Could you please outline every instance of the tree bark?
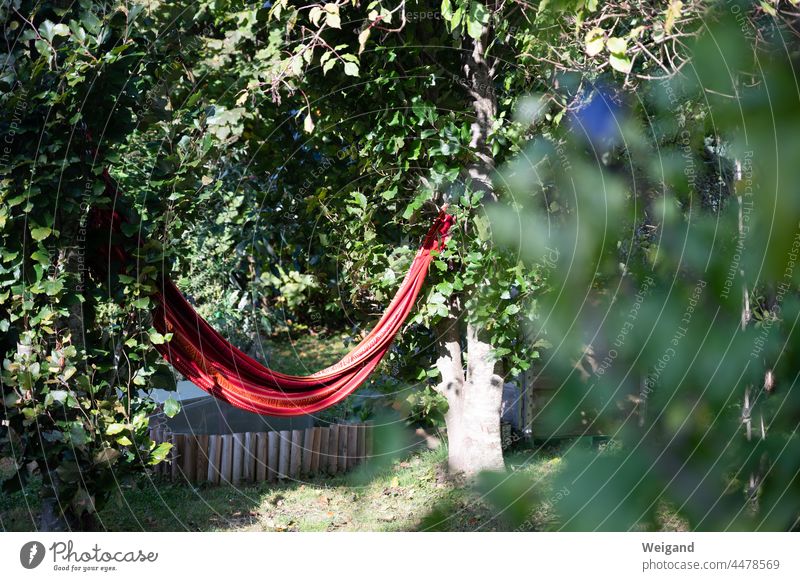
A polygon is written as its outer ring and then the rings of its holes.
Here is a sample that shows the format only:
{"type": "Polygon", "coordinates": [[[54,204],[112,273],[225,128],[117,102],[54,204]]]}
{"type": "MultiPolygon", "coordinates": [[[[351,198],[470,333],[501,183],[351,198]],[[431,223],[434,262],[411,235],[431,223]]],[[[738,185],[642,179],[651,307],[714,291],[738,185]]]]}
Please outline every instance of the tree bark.
{"type": "Polygon", "coordinates": [[[490,29],[488,25],[483,27],[482,37],[473,41],[473,47],[464,66],[464,73],[467,79],[474,119],[471,125],[471,135],[470,148],[474,151],[475,161],[467,168],[473,191],[482,191],[484,200],[496,201],[497,197],[492,184],[491,175],[495,169],[495,163],[488,137],[496,118],[497,110],[496,94],[494,90],[494,70],[487,60],[485,53],[489,40],[490,29]]]}
{"type": "Polygon", "coordinates": [[[479,330],[473,325],[466,325],[467,369],[465,375],[462,363],[463,353],[457,319],[449,318],[442,321],[437,329],[439,334],[437,366],[443,379],[436,390],[446,398],[449,407],[445,417],[448,445],[448,468],[451,473],[471,477],[484,470],[504,470],[502,451],[500,427],[500,412],[502,396],[502,378],[497,372],[498,362],[494,360],[490,343],[481,339],[479,330]]]}
{"type": "MultiPolygon", "coordinates": [[[[457,301],[452,301],[449,316],[438,327],[438,357],[436,365],[442,377],[437,390],[448,400],[449,408],[445,416],[448,444],[448,466],[451,473],[471,477],[484,470],[504,470],[501,440],[500,420],[503,380],[499,373],[499,361],[495,360],[490,343],[484,338],[480,328],[471,323],[466,325],[466,374],[463,366],[462,335],[459,328],[460,314],[457,301]]],[[[489,27],[485,25],[481,38],[473,41],[473,48],[466,60],[464,67],[474,118],[471,128],[471,147],[475,156],[467,171],[472,191],[481,191],[484,202],[497,200],[492,184],[495,163],[488,140],[497,112],[496,96],[493,87],[493,71],[485,57],[485,48],[488,44],[489,27]]]]}

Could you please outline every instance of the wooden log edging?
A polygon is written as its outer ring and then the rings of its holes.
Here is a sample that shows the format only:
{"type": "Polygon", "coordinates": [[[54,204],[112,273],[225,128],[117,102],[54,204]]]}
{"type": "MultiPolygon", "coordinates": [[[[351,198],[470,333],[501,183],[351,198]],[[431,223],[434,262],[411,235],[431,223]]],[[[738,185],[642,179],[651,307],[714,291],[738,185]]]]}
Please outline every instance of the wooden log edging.
{"type": "Polygon", "coordinates": [[[221,435],[177,434],[162,426],[151,427],[149,435],[156,445],[166,441],[172,443],[173,447],[165,461],[155,466],[153,474],[173,480],[218,485],[238,485],[268,481],[291,480],[325,474],[332,475],[349,471],[370,460],[373,448],[373,432],[371,421],[364,424],[344,424],[295,430],[238,433],[221,435]]]}

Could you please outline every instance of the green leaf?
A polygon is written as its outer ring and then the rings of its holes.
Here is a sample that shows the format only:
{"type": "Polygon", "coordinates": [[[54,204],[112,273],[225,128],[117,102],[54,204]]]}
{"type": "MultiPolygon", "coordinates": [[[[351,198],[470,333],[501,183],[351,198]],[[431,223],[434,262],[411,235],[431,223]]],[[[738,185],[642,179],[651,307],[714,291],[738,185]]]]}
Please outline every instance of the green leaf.
{"type": "Polygon", "coordinates": [[[97,34],[101,29],[102,23],[92,11],[87,10],[81,17],[81,21],[83,25],[89,32],[93,34],[97,34]]]}
{"type": "Polygon", "coordinates": [[[66,401],[69,395],[67,391],[63,390],[51,390],[47,395],[45,399],[45,405],[48,406],[55,402],[63,405],[66,401]]]}
{"type": "Polygon", "coordinates": [[[452,18],[450,22],[450,31],[452,32],[456,30],[461,24],[464,12],[463,7],[459,6],[453,13],[452,18]]]}
{"type": "Polygon", "coordinates": [[[380,14],[381,17],[384,23],[390,24],[392,21],[392,11],[388,10],[387,8],[381,7],[380,14]]]}
{"type": "MultiPolygon", "coordinates": [[[[148,374],[144,370],[143,368],[139,368],[135,374],[132,380],[133,384],[139,386],[145,386],[147,383],[146,378],[148,374]]],[[[130,354],[128,358],[132,358],[135,354],[130,354]]]]}
{"type": "Polygon", "coordinates": [[[120,227],[123,233],[127,236],[133,236],[139,231],[140,225],[135,223],[131,223],[123,222],[120,227]]]}
{"type": "Polygon", "coordinates": [[[55,24],[49,20],[45,20],[39,27],[38,31],[41,36],[51,42],[55,36],[65,36],[69,35],[69,28],[63,23],[55,24]]]}
{"type": "Polygon", "coordinates": [[[69,440],[73,445],[78,446],[82,446],[89,442],[89,436],[86,430],[82,426],[79,422],[72,423],[69,433],[69,440]]]}
{"type": "Polygon", "coordinates": [[[609,62],[613,69],[626,74],[630,72],[632,65],[630,59],[625,56],[620,56],[612,53],[609,57],[609,62]]]}
{"type": "Polygon", "coordinates": [[[69,28],[66,24],[60,23],[55,25],[53,31],[56,36],[69,36],[70,32],[69,28]]]}
{"type": "Polygon", "coordinates": [[[364,51],[366,43],[369,37],[371,32],[371,28],[367,27],[359,33],[358,39],[359,43],[359,49],[358,54],[360,54],[364,51]]]}
{"type": "Polygon", "coordinates": [[[126,429],[126,425],[121,423],[113,423],[108,425],[105,431],[106,435],[110,436],[118,434],[126,429]]]}
{"type": "Polygon", "coordinates": [[[482,24],[488,24],[490,19],[490,14],[486,8],[482,3],[476,2],[472,2],[470,5],[469,13],[472,19],[476,20],[482,24]]]}
{"type": "Polygon", "coordinates": [[[366,196],[362,193],[357,191],[352,194],[354,200],[359,206],[362,210],[366,210],[367,202],[366,196]]]}
{"type": "Polygon", "coordinates": [[[476,215],[473,220],[475,224],[479,239],[484,240],[489,240],[490,236],[490,227],[489,220],[486,216],[480,215],[476,215]]]}
{"type": "Polygon", "coordinates": [[[597,55],[603,50],[605,43],[605,31],[601,28],[594,28],[586,33],[584,40],[586,54],[591,57],[597,55]]]}
{"type": "Polygon", "coordinates": [[[483,25],[478,21],[473,19],[468,16],[466,20],[467,28],[467,32],[470,37],[476,40],[480,39],[483,32],[483,25]]]}
{"type": "Polygon", "coordinates": [[[341,28],[340,18],[339,14],[335,14],[328,13],[326,16],[326,23],[329,27],[339,29],[341,28]]]}
{"type": "Polygon", "coordinates": [[[610,37],[607,41],[606,45],[610,53],[618,55],[624,55],[627,50],[627,42],[625,39],[617,37],[610,37]]]}
{"type": "Polygon", "coordinates": [[[137,299],[132,303],[134,307],[142,309],[148,307],[150,301],[149,297],[144,297],[137,299]]]}
{"type": "Polygon", "coordinates": [[[167,442],[163,442],[157,446],[151,451],[150,456],[149,465],[155,465],[165,460],[173,446],[172,444],[167,442]]]}
{"type": "Polygon", "coordinates": [[[41,241],[47,238],[52,233],[52,229],[48,227],[36,227],[31,229],[31,237],[36,241],[41,241]]]}
{"type": "Polygon", "coordinates": [[[42,265],[50,265],[50,257],[48,253],[42,250],[37,250],[31,254],[31,259],[38,261],[42,265]]]}
{"type": "Polygon", "coordinates": [[[358,77],[359,75],[359,68],[358,64],[349,61],[344,63],[344,71],[346,75],[358,77]]]}
{"type": "Polygon", "coordinates": [[[480,39],[484,29],[484,25],[488,23],[491,16],[483,4],[476,2],[470,4],[469,12],[466,17],[467,32],[469,36],[476,40],[480,39]]]}
{"type": "Polygon", "coordinates": [[[180,412],[181,406],[179,402],[170,396],[164,403],[164,412],[167,417],[171,418],[175,416],[180,412]]]}
{"type": "Polygon", "coordinates": [[[334,3],[327,3],[324,7],[325,14],[326,20],[326,24],[330,27],[340,29],[341,27],[339,12],[339,6],[334,3]]]}
{"type": "Polygon", "coordinates": [[[450,0],[442,0],[441,7],[441,14],[444,19],[449,22],[452,18],[453,14],[452,10],[452,6],[450,0]]]}
{"type": "Polygon", "coordinates": [[[60,280],[48,280],[43,283],[45,293],[49,296],[54,296],[58,294],[63,288],[63,282],[60,280]]]}
{"type": "Polygon", "coordinates": [[[161,345],[166,343],[167,341],[164,335],[163,335],[155,329],[151,329],[149,333],[149,338],[151,342],[155,345],[161,345]]]}

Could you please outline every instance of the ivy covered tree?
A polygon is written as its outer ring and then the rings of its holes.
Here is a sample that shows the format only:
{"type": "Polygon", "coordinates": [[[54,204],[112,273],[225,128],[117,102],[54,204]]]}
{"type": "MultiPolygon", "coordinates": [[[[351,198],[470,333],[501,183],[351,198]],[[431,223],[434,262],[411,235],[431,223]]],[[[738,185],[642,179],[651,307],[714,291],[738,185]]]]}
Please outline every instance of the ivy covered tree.
{"type": "Polygon", "coordinates": [[[148,415],[156,407],[146,393],[150,388],[174,385],[171,374],[149,347],[156,334],[150,324],[149,295],[153,290],[163,249],[155,240],[135,250],[140,267],[135,275],[101,277],[89,267],[96,257],[91,209],[108,207],[114,195],[103,172],[116,161],[113,153],[97,145],[107,141],[122,142],[134,129],[134,111],[140,96],[152,83],[141,55],[154,37],[151,29],[134,26],[144,7],[112,3],[41,3],[9,2],[0,7],[6,51],[2,56],[2,111],[3,154],[0,187],[0,235],[3,239],[0,273],[3,421],[0,430],[0,477],[4,488],[21,487],[33,472],[42,475],[45,510],[40,528],[91,526],[93,515],[115,489],[148,466],[164,460],[170,445],[156,446],[148,437],[148,415]]]}

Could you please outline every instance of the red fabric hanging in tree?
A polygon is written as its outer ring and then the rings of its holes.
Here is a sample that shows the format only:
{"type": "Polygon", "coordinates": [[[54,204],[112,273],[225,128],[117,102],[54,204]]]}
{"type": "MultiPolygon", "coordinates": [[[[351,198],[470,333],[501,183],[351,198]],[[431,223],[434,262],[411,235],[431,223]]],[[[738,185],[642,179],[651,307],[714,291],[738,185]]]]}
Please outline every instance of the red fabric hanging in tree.
{"type": "MultiPolygon", "coordinates": [[[[278,416],[293,416],[317,412],[333,405],[350,395],[365,381],[387,352],[393,340],[402,327],[414,305],[436,252],[441,250],[447,241],[454,218],[443,209],[428,232],[395,296],[374,329],[348,354],[339,362],[310,376],[292,376],[273,371],[247,355],[230,343],[197,313],[171,280],[164,276],[162,291],[155,296],[154,327],[162,334],[172,333],[171,341],[155,346],[166,360],[188,379],[212,395],[242,409],[259,414],[278,416]]],[[[112,249],[118,258],[122,258],[118,249],[112,249]]]]}

